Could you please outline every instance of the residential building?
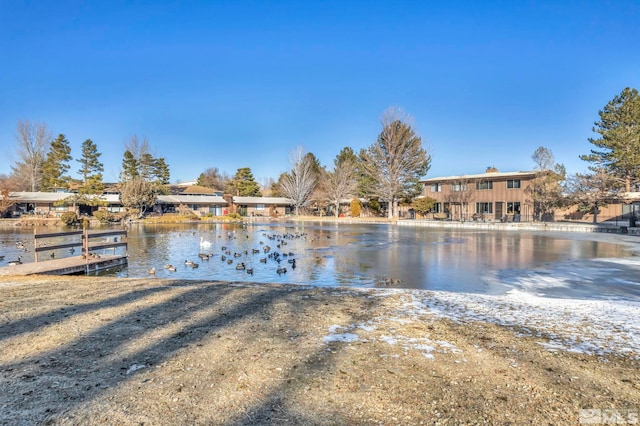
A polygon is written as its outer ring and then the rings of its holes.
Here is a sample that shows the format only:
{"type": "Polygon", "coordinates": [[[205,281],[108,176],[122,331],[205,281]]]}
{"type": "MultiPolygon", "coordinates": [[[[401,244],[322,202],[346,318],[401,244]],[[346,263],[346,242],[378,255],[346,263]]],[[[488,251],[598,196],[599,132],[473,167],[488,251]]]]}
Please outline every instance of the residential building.
{"type": "Polygon", "coordinates": [[[67,198],[73,194],[61,192],[11,192],[8,197],[15,202],[6,213],[6,217],[18,217],[25,214],[29,215],[46,216],[60,217],[62,213],[69,211],[75,211],[74,206],[58,205],[63,199],[67,198]]]}
{"type": "MultiPolygon", "coordinates": [[[[258,216],[273,217],[291,214],[293,201],[287,198],[275,197],[253,197],[223,196],[221,192],[204,187],[194,186],[186,189],[182,192],[158,196],[155,204],[147,211],[157,214],[189,212],[201,217],[208,216],[222,216],[236,212],[243,216],[258,216]]],[[[86,205],[73,202],[73,198],[78,193],[62,192],[10,192],[10,198],[14,203],[6,213],[6,217],[18,217],[24,215],[36,215],[42,217],[60,218],[63,212],[71,211],[80,214],[92,215],[95,210],[106,210],[113,213],[120,213],[125,211],[116,187],[102,194],[89,196],[100,200],[99,205],[86,205]]]]}
{"type": "Polygon", "coordinates": [[[421,181],[424,186],[424,196],[432,198],[436,200],[431,216],[436,219],[498,221],[533,221],[533,202],[527,190],[536,176],[535,172],[530,171],[508,172],[500,172],[494,168],[488,168],[485,173],[457,176],[438,177],[426,179],[421,181]]]}
{"type": "Polygon", "coordinates": [[[243,216],[263,216],[270,217],[287,215],[293,213],[292,206],[293,202],[291,199],[280,197],[249,197],[233,196],[233,203],[236,207],[238,213],[243,216]]]}

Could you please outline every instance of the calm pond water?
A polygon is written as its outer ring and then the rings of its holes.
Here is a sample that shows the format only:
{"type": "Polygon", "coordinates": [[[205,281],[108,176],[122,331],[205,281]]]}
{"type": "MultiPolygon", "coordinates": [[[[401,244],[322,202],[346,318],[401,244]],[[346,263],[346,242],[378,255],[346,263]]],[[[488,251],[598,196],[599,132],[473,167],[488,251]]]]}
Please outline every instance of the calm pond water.
{"type": "MultiPolygon", "coordinates": [[[[453,230],[374,225],[299,223],[254,223],[249,225],[229,224],[164,225],[132,225],[129,229],[129,265],[121,270],[102,273],[122,277],[150,277],[149,270],[155,268],[155,277],[169,278],[309,284],[321,286],[351,286],[409,288],[492,294],[499,294],[516,289],[557,297],[598,297],[640,300],[640,262],[629,242],[616,235],[469,230],[453,230]],[[199,253],[211,254],[207,261],[199,257],[199,253]],[[184,261],[196,262],[198,267],[187,266],[184,261]],[[246,269],[236,269],[241,262],[246,269]],[[175,269],[167,269],[164,265],[173,265],[175,269]]],[[[33,261],[33,230],[0,230],[0,255],[6,255],[0,266],[21,254],[24,262],[33,261]],[[21,240],[25,248],[18,247],[21,240]]],[[[70,256],[63,249],[56,257],[70,256]]]]}

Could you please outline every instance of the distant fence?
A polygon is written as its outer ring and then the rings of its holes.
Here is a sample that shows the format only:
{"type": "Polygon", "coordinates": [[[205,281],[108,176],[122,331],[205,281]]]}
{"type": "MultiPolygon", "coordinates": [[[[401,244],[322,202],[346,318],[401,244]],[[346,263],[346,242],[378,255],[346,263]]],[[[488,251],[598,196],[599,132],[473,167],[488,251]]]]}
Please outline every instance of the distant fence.
{"type": "MultiPolygon", "coordinates": [[[[494,214],[458,214],[454,216],[448,213],[429,213],[424,216],[416,214],[413,218],[408,214],[401,215],[401,218],[410,219],[445,221],[480,222],[500,222],[504,223],[519,222],[532,222],[551,223],[556,222],[582,224],[594,224],[593,218],[593,214],[569,215],[564,214],[546,215],[540,221],[531,215],[523,214],[517,217],[512,214],[502,216],[502,218],[496,218],[494,214]]],[[[631,214],[612,215],[598,214],[597,219],[597,224],[617,226],[628,226],[631,218],[631,214]]]]}
{"type": "Polygon", "coordinates": [[[83,254],[87,260],[92,251],[110,248],[125,247],[125,251],[128,251],[127,230],[117,230],[99,231],[89,232],[86,228],[80,231],[75,231],[37,234],[37,229],[34,229],[34,254],[35,262],[39,262],[39,253],[47,252],[51,252],[62,249],[68,249],[74,254],[76,248],[81,248],[83,254]],[[49,244],[47,240],[54,238],[65,238],[70,236],[72,241],[56,244],[49,244]],[[95,240],[100,238],[100,242],[95,240]]]}

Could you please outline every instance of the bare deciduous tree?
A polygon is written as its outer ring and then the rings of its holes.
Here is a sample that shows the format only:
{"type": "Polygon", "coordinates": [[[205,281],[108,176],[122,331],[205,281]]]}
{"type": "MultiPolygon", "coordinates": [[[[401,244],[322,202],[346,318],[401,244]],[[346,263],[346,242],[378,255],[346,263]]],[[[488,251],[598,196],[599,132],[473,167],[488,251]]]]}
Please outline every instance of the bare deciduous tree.
{"type": "Polygon", "coordinates": [[[419,179],[426,174],[430,166],[431,158],[422,147],[422,142],[420,137],[416,135],[411,125],[411,118],[399,108],[389,108],[383,115],[381,120],[382,130],[376,142],[363,153],[363,168],[372,179],[371,191],[372,195],[382,197],[388,204],[388,218],[394,218],[396,211],[396,203],[399,198],[404,197],[409,198],[419,186],[419,179]]]}
{"type": "Polygon", "coordinates": [[[157,194],[153,184],[138,175],[121,184],[120,200],[125,207],[138,209],[140,216],[143,216],[147,208],[153,206],[156,202],[157,198],[157,194]]]}
{"type": "Polygon", "coordinates": [[[564,165],[555,163],[553,152],[542,146],[537,148],[532,157],[535,164],[536,175],[531,184],[525,190],[532,198],[534,209],[534,217],[538,220],[546,220],[553,217],[553,212],[555,208],[562,206],[564,200],[564,188],[563,183],[566,176],[566,171],[564,165]]]}
{"type": "Polygon", "coordinates": [[[357,190],[358,176],[355,162],[349,158],[341,159],[337,157],[334,163],[334,170],[324,173],[321,186],[325,199],[334,206],[334,212],[336,219],[339,215],[340,202],[355,195],[357,190]]]}
{"type": "Polygon", "coordinates": [[[611,175],[605,168],[599,168],[591,173],[585,174],[576,174],[568,179],[567,188],[569,192],[569,198],[573,201],[578,204],[578,208],[584,212],[589,212],[593,213],[593,223],[597,223],[597,217],[600,207],[619,200],[620,198],[620,188],[615,185],[615,181],[616,177],[611,175]]]}
{"type": "Polygon", "coordinates": [[[445,202],[449,203],[450,213],[452,220],[461,220],[468,216],[469,212],[468,210],[470,202],[473,200],[476,188],[475,183],[466,178],[462,178],[459,180],[450,181],[451,186],[451,190],[445,197],[445,202]]]}
{"type": "Polygon", "coordinates": [[[139,139],[137,135],[134,134],[129,140],[125,142],[125,151],[129,151],[136,160],[140,159],[143,155],[147,154],[151,154],[149,140],[145,137],[139,139]]]}
{"type": "Polygon", "coordinates": [[[17,152],[19,159],[12,167],[12,171],[16,178],[17,183],[23,182],[28,185],[27,189],[31,191],[36,191],[40,189],[40,185],[42,174],[42,166],[45,160],[49,143],[52,138],[51,134],[45,123],[33,122],[25,119],[17,122],[17,130],[16,139],[18,143],[17,152]]]}
{"type": "Polygon", "coordinates": [[[11,198],[10,194],[13,190],[13,182],[12,178],[7,176],[3,174],[0,174],[0,217],[3,217],[6,212],[15,204],[15,199],[11,198]]]}
{"type": "Polygon", "coordinates": [[[213,167],[207,169],[199,175],[197,180],[197,184],[206,187],[212,188],[221,191],[225,188],[227,184],[231,179],[228,174],[220,172],[217,167],[213,167]]]}
{"type": "Polygon", "coordinates": [[[302,147],[298,147],[290,154],[290,161],[292,168],[289,172],[283,175],[280,184],[282,193],[293,201],[296,215],[299,215],[300,208],[307,205],[316,186],[317,178],[317,173],[314,169],[315,165],[311,157],[305,154],[302,147]]]}

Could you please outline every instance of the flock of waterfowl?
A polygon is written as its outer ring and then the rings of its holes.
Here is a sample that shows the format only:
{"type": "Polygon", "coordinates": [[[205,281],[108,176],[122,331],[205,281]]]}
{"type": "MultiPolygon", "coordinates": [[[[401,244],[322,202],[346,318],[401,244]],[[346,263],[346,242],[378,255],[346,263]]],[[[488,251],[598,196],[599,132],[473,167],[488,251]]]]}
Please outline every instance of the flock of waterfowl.
{"type": "MultiPolygon", "coordinates": [[[[29,250],[26,246],[25,242],[21,240],[17,240],[15,243],[16,250],[20,251],[21,252],[29,252],[29,250]]],[[[6,262],[6,265],[10,266],[23,264],[22,263],[22,256],[18,254],[17,258],[10,260],[6,262]]],[[[5,255],[0,255],[0,261],[4,261],[5,257],[5,255]]]]}
{"type": "MultiPolygon", "coordinates": [[[[29,244],[21,239],[15,240],[15,247],[18,252],[27,253],[31,251],[28,246],[29,244]]],[[[7,261],[4,265],[10,266],[19,265],[23,263],[23,255],[18,255],[15,259],[7,261]]],[[[76,249],[71,246],[68,250],[70,256],[75,255],[76,249]]],[[[52,259],[55,259],[57,255],[55,251],[51,251],[48,256],[52,259]]],[[[6,255],[0,255],[0,262],[4,261],[6,255]]],[[[45,242],[46,243],[42,243],[41,247],[45,247],[49,244],[45,242]]],[[[1,245],[5,245],[11,242],[3,241],[1,245]]],[[[90,256],[95,257],[100,256],[92,253],[90,256]]]]}
{"type": "MultiPolygon", "coordinates": [[[[258,241],[259,247],[239,249],[232,241],[244,237],[233,231],[227,233],[225,239],[219,244],[215,244],[200,236],[198,260],[188,259],[184,261],[184,267],[197,268],[203,263],[215,258],[220,260],[221,264],[231,267],[237,271],[243,271],[249,275],[253,275],[256,267],[256,258],[258,264],[274,264],[274,271],[279,275],[286,274],[288,270],[296,270],[296,262],[295,253],[284,249],[290,239],[306,238],[306,233],[297,233],[273,234],[263,233],[264,240],[258,241]]],[[[177,266],[168,263],[162,268],[170,272],[177,272],[177,266]]],[[[153,267],[146,272],[152,275],[156,275],[157,267],[153,267]]],[[[244,235],[248,239],[250,235],[244,235]]],[[[222,239],[222,235],[217,236],[222,239]]]]}

